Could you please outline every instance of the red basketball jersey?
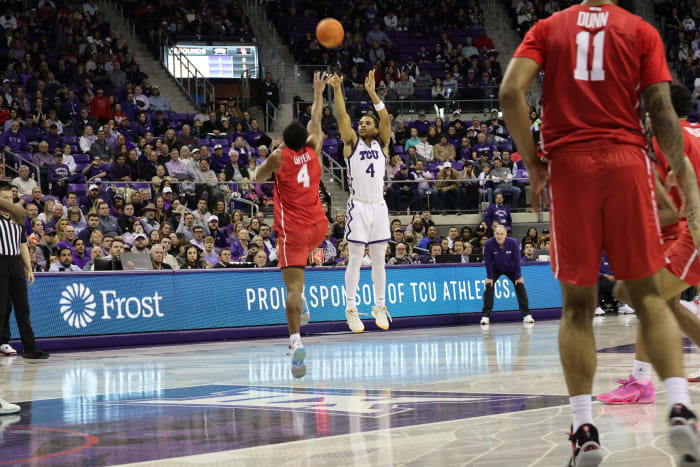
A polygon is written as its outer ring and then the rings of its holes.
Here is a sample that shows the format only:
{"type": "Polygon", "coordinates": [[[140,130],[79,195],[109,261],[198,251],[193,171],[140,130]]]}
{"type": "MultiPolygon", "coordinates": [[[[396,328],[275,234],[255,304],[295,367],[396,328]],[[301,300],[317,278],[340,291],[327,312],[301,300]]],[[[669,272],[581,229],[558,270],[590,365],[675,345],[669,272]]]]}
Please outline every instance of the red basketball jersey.
{"type": "Polygon", "coordinates": [[[546,153],[578,145],[589,146],[592,141],[603,145],[630,145],[648,147],[641,118],[640,101],[641,92],[650,85],[672,80],[666,64],[664,49],[659,33],[649,24],[636,15],[614,5],[586,6],[576,5],[537,22],[528,32],[514,56],[529,58],[538,63],[544,72],[543,95],[543,108],[541,133],[546,153]]]}
{"type": "MultiPolygon", "coordinates": [[[[685,153],[688,157],[692,164],[700,183],[700,124],[682,120],[680,123],[683,130],[684,144],[685,153]]],[[[666,158],[657,143],[656,137],[654,138],[653,145],[657,161],[657,171],[663,183],[665,183],[670,167],[666,158]]],[[[669,194],[672,200],[679,210],[681,206],[681,198],[677,187],[673,187],[669,194]]]]}
{"type": "Polygon", "coordinates": [[[282,148],[282,162],[275,174],[274,209],[274,219],[275,231],[280,235],[286,236],[294,233],[295,230],[306,228],[324,220],[325,218],[319,195],[319,186],[321,178],[321,167],[314,149],[306,145],[301,151],[296,152],[289,148],[282,148]]]}

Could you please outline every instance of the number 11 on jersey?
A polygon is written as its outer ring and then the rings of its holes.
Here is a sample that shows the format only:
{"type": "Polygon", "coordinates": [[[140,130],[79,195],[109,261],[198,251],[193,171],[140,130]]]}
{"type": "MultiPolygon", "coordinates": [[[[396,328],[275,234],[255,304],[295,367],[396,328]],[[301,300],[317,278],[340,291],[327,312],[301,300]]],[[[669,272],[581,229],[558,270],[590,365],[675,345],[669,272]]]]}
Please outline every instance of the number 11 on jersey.
{"type": "Polygon", "coordinates": [[[588,67],[589,57],[590,39],[591,33],[587,31],[581,31],[576,36],[577,51],[576,68],[574,71],[574,76],[576,80],[587,81],[605,81],[605,72],[603,67],[605,36],[605,30],[601,30],[593,36],[593,58],[590,73],[588,67]]]}

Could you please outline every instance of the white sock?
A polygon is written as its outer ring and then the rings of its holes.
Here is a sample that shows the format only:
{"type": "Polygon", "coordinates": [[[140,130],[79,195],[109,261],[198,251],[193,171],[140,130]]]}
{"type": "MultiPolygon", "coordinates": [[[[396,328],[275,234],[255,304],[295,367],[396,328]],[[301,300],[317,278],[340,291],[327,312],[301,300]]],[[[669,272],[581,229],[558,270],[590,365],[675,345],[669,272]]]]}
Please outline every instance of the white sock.
{"type": "Polygon", "coordinates": [[[300,333],[290,334],[290,343],[291,347],[297,347],[302,345],[300,335],[300,333]]]}
{"type": "Polygon", "coordinates": [[[651,377],[651,371],[652,367],[651,363],[640,361],[635,359],[634,362],[632,373],[631,373],[634,379],[640,382],[644,382],[648,381],[651,377]]]}
{"type": "Polygon", "coordinates": [[[386,280],[385,259],[388,242],[379,243],[371,244],[369,248],[370,256],[372,260],[372,277],[375,299],[375,305],[382,307],[385,306],[386,280]]]}
{"type": "Polygon", "coordinates": [[[682,377],[672,377],[666,379],[663,381],[669,406],[672,407],[677,404],[683,404],[686,408],[690,409],[690,399],[687,379],[682,377]]]}
{"type": "Polygon", "coordinates": [[[346,296],[346,309],[357,309],[355,299],[356,294],[360,278],[360,270],[362,259],[364,255],[364,245],[350,242],[348,243],[349,255],[349,259],[345,274],[346,296]]]}
{"type": "Polygon", "coordinates": [[[579,427],[585,424],[593,424],[592,407],[592,398],[590,394],[582,395],[574,396],[569,398],[573,416],[573,428],[572,432],[575,434],[579,427]]]}

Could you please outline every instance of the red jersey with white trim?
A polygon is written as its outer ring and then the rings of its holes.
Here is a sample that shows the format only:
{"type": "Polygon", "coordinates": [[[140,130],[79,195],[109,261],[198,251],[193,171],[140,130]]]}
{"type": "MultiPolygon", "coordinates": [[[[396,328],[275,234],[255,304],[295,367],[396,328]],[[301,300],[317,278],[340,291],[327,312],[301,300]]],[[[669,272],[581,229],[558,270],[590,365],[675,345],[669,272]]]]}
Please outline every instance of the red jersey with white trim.
{"type": "Polygon", "coordinates": [[[319,195],[319,186],[321,178],[321,167],[315,150],[306,145],[302,150],[298,152],[286,147],[281,149],[282,157],[282,162],[275,174],[274,207],[274,227],[278,235],[284,235],[293,234],[295,230],[306,229],[324,220],[325,216],[319,195]]]}
{"type": "Polygon", "coordinates": [[[541,135],[546,153],[559,149],[574,149],[577,144],[588,148],[592,142],[604,145],[632,145],[642,147],[648,146],[641,119],[640,100],[641,92],[650,85],[672,81],[666,62],[663,44],[657,31],[648,23],[622,8],[610,4],[597,6],[575,5],[538,22],[528,32],[513,56],[531,59],[538,63],[544,72],[543,95],[543,107],[541,135]]]}

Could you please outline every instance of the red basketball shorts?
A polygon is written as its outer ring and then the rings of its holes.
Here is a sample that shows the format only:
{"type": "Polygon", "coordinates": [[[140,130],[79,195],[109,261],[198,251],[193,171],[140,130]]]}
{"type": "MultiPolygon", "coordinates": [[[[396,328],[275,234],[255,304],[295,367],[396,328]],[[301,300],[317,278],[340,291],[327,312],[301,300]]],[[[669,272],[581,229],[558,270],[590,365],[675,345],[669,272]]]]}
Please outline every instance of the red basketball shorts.
{"type": "Polygon", "coordinates": [[[685,222],[679,222],[679,228],[680,232],[677,240],[670,242],[665,252],[668,261],[665,268],[674,275],[688,284],[694,286],[700,283],[700,261],[698,260],[697,253],[692,237],[685,222]]]}
{"type": "Polygon", "coordinates": [[[318,247],[324,239],[325,235],[328,230],[328,224],[324,217],[324,220],[316,224],[310,224],[302,228],[287,229],[286,234],[282,231],[279,231],[278,242],[277,246],[278,250],[279,264],[279,268],[292,267],[305,267],[307,263],[308,254],[318,247]]]}
{"type": "Polygon", "coordinates": [[[585,150],[561,151],[550,155],[549,174],[551,253],[551,265],[556,279],[581,286],[592,286],[597,283],[602,252],[606,252],[615,277],[622,280],[636,280],[652,275],[665,266],[654,188],[653,168],[649,159],[641,148],[632,146],[597,147],[593,144],[585,150]]]}

